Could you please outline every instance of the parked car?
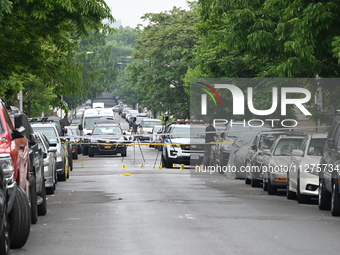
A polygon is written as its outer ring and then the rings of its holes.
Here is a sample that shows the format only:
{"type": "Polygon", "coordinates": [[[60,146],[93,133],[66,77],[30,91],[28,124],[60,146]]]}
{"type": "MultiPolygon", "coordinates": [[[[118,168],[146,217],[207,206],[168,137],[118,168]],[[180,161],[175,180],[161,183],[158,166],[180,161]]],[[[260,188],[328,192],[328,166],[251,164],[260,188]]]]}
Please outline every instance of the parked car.
{"type": "Polygon", "coordinates": [[[340,194],[339,183],[340,177],[339,173],[340,161],[340,116],[336,116],[334,119],[327,137],[327,140],[324,149],[324,153],[320,161],[320,165],[318,169],[319,175],[319,190],[318,194],[319,200],[318,205],[320,210],[331,210],[331,214],[334,216],[340,216],[340,194]]]}
{"type": "Polygon", "coordinates": [[[138,134],[139,132],[139,139],[142,140],[148,140],[150,141],[151,139],[153,127],[157,125],[161,125],[161,120],[157,119],[152,119],[145,117],[141,122],[139,125],[138,134]]]}
{"type": "Polygon", "coordinates": [[[66,181],[69,177],[69,173],[70,169],[67,163],[67,166],[66,164],[66,160],[68,160],[68,152],[66,149],[66,145],[65,147],[54,124],[49,122],[48,123],[44,122],[33,122],[35,123],[31,123],[32,127],[35,132],[40,132],[44,134],[48,139],[49,143],[56,144],[57,152],[57,162],[56,160],[57,173],[58,181],[66,181]]]}
{"type": "Polygon", "coordinates": [[[246,178],[246,173],[247,169],[245,168],[246,164],[246,159],[249,147],[252,145],[254,138],[258,133],[258,132],[251,131],[247,132],[244,132],[239,135],[233,143],[232,146],[229,157],[227,168],[230,172],[226,171],[223,173],[229,176],[232,176],[239,179],[245,179],[246,181],[244,182],[248,183],[246,178]]]}
{"type": "Polygon", "coordinates": [[[127,156],[127,144],[129,143],[129,139],[125,135],[125,134],[121,128],[117,123],[111,122],[113,123],[99,123],[94,126],[92,134],[89,138],[89,148],[88,153],[89,157],[94,157],[94,155],[114,155],[121,154],[122,158],[127,156]]]}
{"type": "Polygon", "coordinates": [[[50,143],[46,136],[42,133],[37,132],[38,139],[37,140],[39,146],[43,152],[44,164],[45,185],[46,193],[49,194],[54,194],[55,188],[56,190],[57,178],[57,170],[56,166],[57,152],[56,144],[54,143],[50,143]]]}
{"type": "MultiPolygon", "coordinates": [[[[31,208],[29,202],[29,188],[30,190],[29,179],[30,172],[29,163],[29,147],[27,138],[23,134],[25,128],[22,127],[15,129],[12,121],[8,112],[11,109],[9,105],[6,107],[4,102],[0,99],[0,163],[6,179],[7,191],[7,208],[9,224],[9,236],[10,244],[12,249],[24,247],[30,233],[31,221],[31,208]]],[[[14,115],[14,120],[20,122],[21,115],[14,115]]]]}
{"type": "Polygon", "coordinates": [[[277,189],[286,189],[287,185],[287,174],[292,153],[293,150],[298,148],[301,144],[306,135],[302,133],[296,133],[292,132],[292,133],[280,135],[273,144],[270,149],[263,149],[264,156],[262,168],[263,174],[263,189],[268,192],[269,195],[274,195],[277,193],[277,189]]]}
{"type": "Polygon", "coordinates": [[[34,132],[31,126],[27,117],[24,113],[20,112],[18,108],[12,106],[9,112],[14,121],[15,127],[18,128],[23,128],[23,133],[28,140],[29,144],[30,173],[29,181],[30,185],[29,196],[30,199],[32,224],[36,224],[38,219],[38,215],[45,215],[47,212],[47,206],[45,184],[44,170],[43,159],[43,154],[37,143],[37,136],[34,132]],[[19,118],[13,118],[16,114],[19,118]]]}
{"type": "Polygon", "coordinates": [[[217,141],[218,143],[218,147],[216,151],[217,155],[216,154],[216,159],[219,165],[224,166],[228,165],[229,155],[230,155],[233,144],[237,137],[246,132],[251,132],[255,131],[268,130],[272,129],[270,125],[267,123],[254,122],[253,121],[252,126],[249,126],[247,122],[237,121],[229,121],[225,129],[220,133],[217,141]]]}
{"type": "Polygon", "coordinates": [[[202,162],[204,155],[205,131],[206,126],[201,124],[192,124],[189,122],[182,121],[178,121],[170,124],[166,127],[166,131],[167,135],[164,135],[164,143],[162,153],[162,164],[167,168],[172,168],[174,164],[192,165],[199,164],[202,162]]]}
{"type": "Polygon", "coordinates": [[[162,149],[163,138],[161,134],[165,131],[164,130],[165,126],[163,125],[156,125],[152,128],[151,135],[151,140],[149,146],[149,147],[153,147],[159,150],[160,152],[162,149]]]}
{"type": "Polygon", "coordinates": [[[263,149],[270,149],[270,148],[279,135],[285,133],[282,131],[267,130],[269,131],[262,131],[257,134],[254,139],[252,145],[248,149],[247,156],[246,154],[245,164],[247,168],[245,179],[246,184],[250,184],[252,188],[253,187],[260,187],[263,181],[262,165],[263,163],[263,149]]]}
{"type": "Polygon", "coordinates": [[[298,203],[308,203],[312,197],[317,197],[318,193],[319,181],[317,169],[323,154],[323,149],[325,145],[327,134],[311,134],[306,137],[298,148],[298,149],[292,151],[292,155],[287,177],[287,189],[286,193],[288,199],[297,198],[298,203]]]}
{"type": "Polygon", "coordinates": [[[82,139],[80,136],[80,132],[78,128],[78,126],[65,126],[65,138],[68,138],[68,142],[70,146],[71,150],[72,159],[78,159],[78,154],[81,153],[81,147],[82,139]]]}
{"type": "Polygon", "coordinates": [[[2,164],[0,164],[0,254],[7,255],[11,254],[10,253],[10,249],[9,230],[9,225],[7,209],[7,199],[8,195],[7,188],[7,183],[5,175],[2,166],[2,164]]]}

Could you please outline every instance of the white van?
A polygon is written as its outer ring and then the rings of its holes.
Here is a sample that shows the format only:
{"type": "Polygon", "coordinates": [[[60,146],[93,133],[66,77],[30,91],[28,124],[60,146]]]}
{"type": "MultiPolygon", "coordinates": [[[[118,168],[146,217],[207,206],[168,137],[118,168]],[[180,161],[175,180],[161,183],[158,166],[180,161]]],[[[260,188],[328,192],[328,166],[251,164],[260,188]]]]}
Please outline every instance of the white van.
{"type": "Polygon", "coordinates": [[[81,123],[83,130],[83,135],[92,134],[92,130],[94,126],[96,118],[97,119],[103,117],[109,117],[113,119],[114,119],[114,113],[112,109],[112,108],[95,108],[90,109],[86,109],[84,110],[82,118],[81,123]]]}
{"type": "Polygon", "coordinates": [[[95,108],[93,109],[98,108],[104,108],[104,103],[102,102],[95,102],[92,104],[92,108],[95,108]]]}

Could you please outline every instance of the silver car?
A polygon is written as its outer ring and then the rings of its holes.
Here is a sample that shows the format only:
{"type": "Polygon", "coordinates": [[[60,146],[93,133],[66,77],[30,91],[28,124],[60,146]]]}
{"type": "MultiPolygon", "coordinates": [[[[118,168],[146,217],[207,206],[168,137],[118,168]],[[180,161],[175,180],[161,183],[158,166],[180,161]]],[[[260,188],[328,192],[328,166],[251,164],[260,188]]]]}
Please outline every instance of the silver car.
{"type": "Polygon", "coordinates": [[[55,145],[54,144],[50,144],[46,136],[42,133],[36,132],[37,136],[37,142],[43,153],[44,163],[44,169],[45,183],[46,193],[49,194],[54,194],[55,188],[56,188],[57,178],[56,160],[57,156],[57,148],[51,145],[55,145]]]}

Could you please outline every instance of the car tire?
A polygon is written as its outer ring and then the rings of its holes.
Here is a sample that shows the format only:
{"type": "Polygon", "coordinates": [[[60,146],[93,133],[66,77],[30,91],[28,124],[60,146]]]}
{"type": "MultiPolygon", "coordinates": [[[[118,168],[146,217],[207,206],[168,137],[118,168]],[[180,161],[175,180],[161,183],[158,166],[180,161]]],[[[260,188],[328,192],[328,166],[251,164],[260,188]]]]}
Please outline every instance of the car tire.
{"type": "Polygon", "coordinates": [[[340,216],[340,209],[339,192],[337,181],[333,183],[332,191],[331,202],[331,212],[332,216],[340,216]]]}
{"type": "Polygon", "coordinates": [[[5,219],[4,224],[2,228],[2,232],[0,234],[0,254],[9,255],[10,253],[10,249],[9,230],[9,223],[6,204],[5,203],[2,209],[3,209],[5,219]]]}
{"type": "Polygon", "coordinates": [[[43,201],[42,203],[38,205],[38,214],[39,216],[43,216],[46,215],[47,211],[47,205],[46,192],[45,183],[43,180],[42,190],[43,191],[39,194],[43,201]]]}
{"type": "Polygon", "coordinates": [[[251,177],[250,182],[251,187],[260,187],[260,181],[254,178],[252,178],[251,177]]]}
{"type": "Polygon", "coordinates": [[[271,184],[271,180],[269,178],[268,180],[267,187],[267,191],[269,195],[276,195],[277,193],[277,188],[275,187],[271,184]]]}
{"type": "Polygon", "coordinates": [[[86,156],[87,155],[88,155],[89,150],[88,146],[83,146],[82,155],[86,156]]]}
{"type": "Polygon", "coordinates": [[[250,179],[246,177],[245,178],[245,184],[249,185],[250,183],[251,185],[251,179],[250,179]]]}
{"type": "Polygon", "coordinates": [[[90,157],[94,157],[94,154],[90,148],[88,150],[88,156],[90,157]]]}
{"type": "Polygon", "coordinates": [[[67,177],[66,172],[66,166],[64,163],[64,170],[62,174],[60,175],[58,175],[58,181],[66,181],[67,177]]]}
{"type": "Polygon", "coordinates": [[[167,157],[167,160],[162,153],[162,161],[163,165],[167,168],[173,168],[172,162],[170,162],[170,161],[167,157]]]}
{"type": "Polygon", "coordinates": [[[38,220],[38,210],[37,199],[36,184],[36,180],[34,176],[30,176],[30,184],[29,191],[31,210],[31,222],[32,224],[36,224],[38,220]]]}
{"type": "Polygon", "coordinates": [[[324,184],[323,178],[322,177],[319,181],[319,185],[318,200],[318,206],[320,210],[330,210],[331,206],[331,196],[329,192],[325,189],[324,184]]]}
{"type": "Polygon", "coordinates": [[[268,183],[267,183],[265,178],[263,178],[263,182],[262,185],[263,191],[267,191],[268,189],[268,183]]]}
{"type": "Polygon", "coordinates": [[[24,246],[28,238],[30,232],[31,224],[31,214],[30,205],[26,194],[22,188],[18,187],[16,191],[12,209],[9,215],[9,222],[10,226],[9,233],[10,245],[11,249],[18,249],[24,246]]]}

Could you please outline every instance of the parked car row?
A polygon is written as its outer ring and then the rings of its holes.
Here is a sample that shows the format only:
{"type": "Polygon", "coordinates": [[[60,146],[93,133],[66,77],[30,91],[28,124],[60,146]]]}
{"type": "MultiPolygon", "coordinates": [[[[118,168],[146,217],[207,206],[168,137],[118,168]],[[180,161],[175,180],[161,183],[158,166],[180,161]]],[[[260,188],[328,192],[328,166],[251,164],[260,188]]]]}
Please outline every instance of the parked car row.
{"type": "Polygon", "coordinates": [[[49,138],[47,133],[42,130],[37,129],[30,119],[17,108],[6,104],[0,100],[0,225],[0,254],[9,254],[10,249],[20,248],[24,246],[29,236],[31,224],[36,224],[39,216],[44,216],[47,212],[47,194],[53,194],[58,180],[57,175],[57,167],[70,170],[70,162],[64,161],[60,163],[58,161],[59,155],[68,158],[68,151],[62,153],[61,148],[67,147],[67,143],[63,145],[61,141],[62,129],[61,120],[55,117],[50,118],[45,122],[53,129],[54,133],[49,138]],[[60,140],[60,151],[58,151],[58,143],[60,140]]]}
{"type": "MultiPolygon", "coordinates": [[[[262,187],[264,191],[271,195],[275,195],[278,189],[285,189],[287,199],[296,199],[298,203],[308,203],[313,199],[318,199],[318,206],[320,210],[330,210],[333,216],[340,216],[340,197],[339,184],[340,178],[339,174],[340,158],[340,116],[336,116],[328,133],[318,133],[308,134],[297,132],[277,130],[264,130],[253,133],[249,132],[238,135],[236,140],[232,144],[225,174],[234,166],[236,170],[245,174],[244,178],[246,184],[250,184],[253,187],[262,187]]],[[[241,177],[235,175],[236,179],[241,177]]]]}

